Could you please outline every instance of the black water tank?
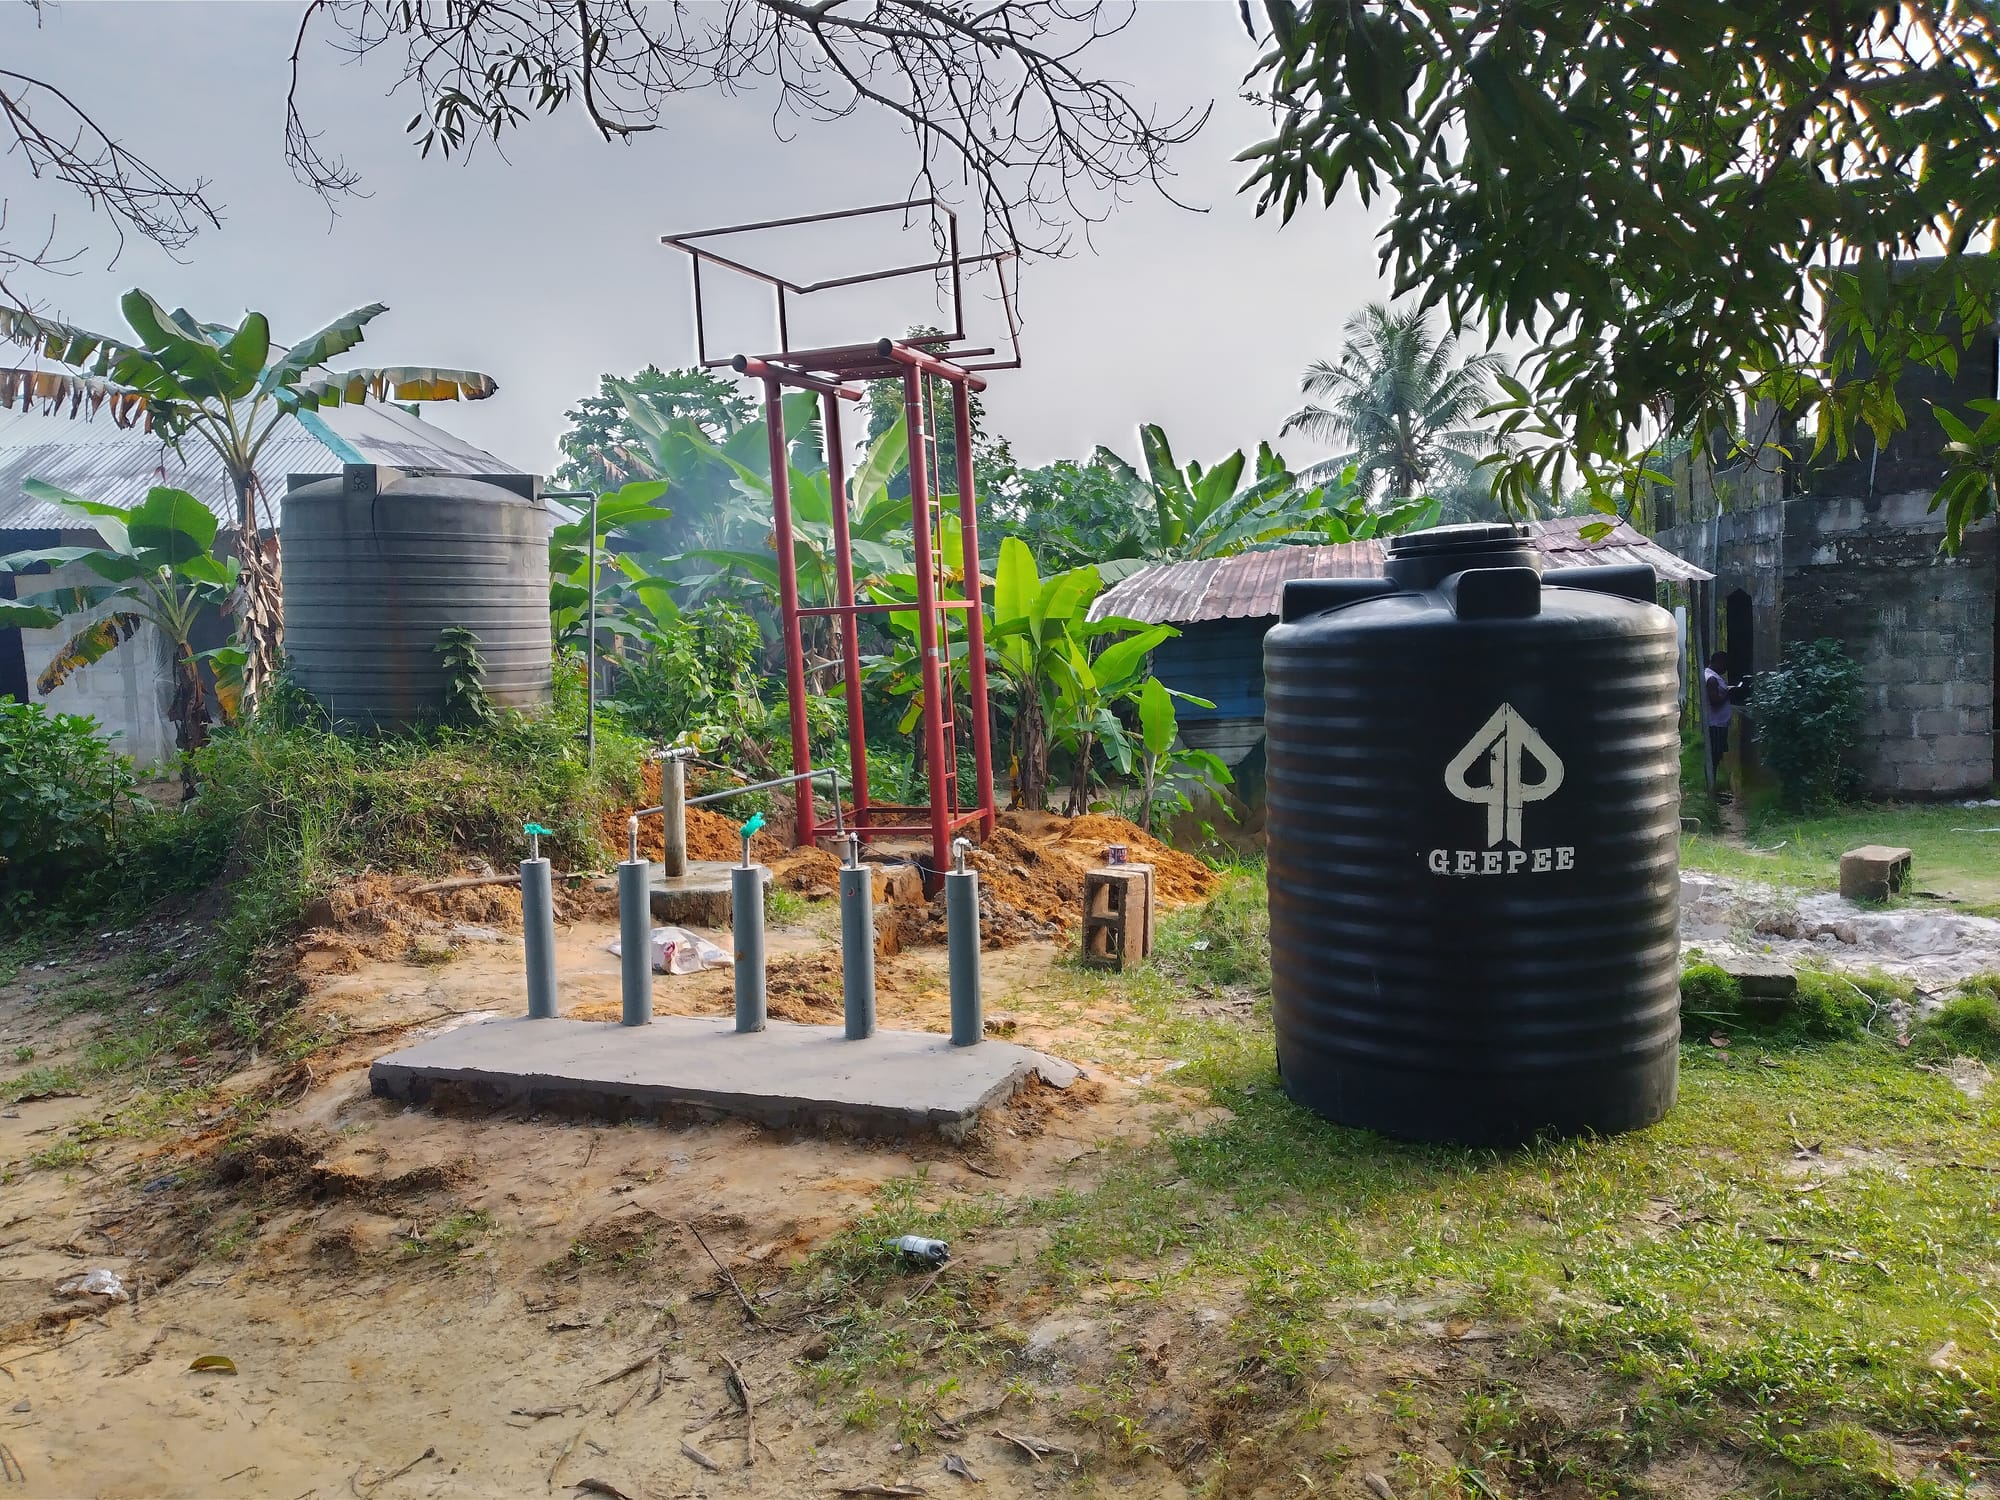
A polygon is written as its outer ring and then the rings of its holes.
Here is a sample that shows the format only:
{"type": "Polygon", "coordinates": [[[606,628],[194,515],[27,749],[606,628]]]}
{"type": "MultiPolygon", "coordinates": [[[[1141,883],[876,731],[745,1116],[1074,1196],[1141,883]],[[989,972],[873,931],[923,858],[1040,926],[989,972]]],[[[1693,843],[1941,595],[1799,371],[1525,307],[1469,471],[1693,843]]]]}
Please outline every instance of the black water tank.
{"type": "Polygon", "coordinates": [[[1292,581],[1265,646],[1271,936],[1277,1053],[1287,1092],[1334,1121],[1410,1138],[1499,1146],[1547,1133],[1616,1132],[1656,1122],[1675,1102],[1678,1058],[1678,759],[1676,630],[1646,566],[1540,571],[1539,556],[1512,526],[1445,527],[1393,539],[1382,578],[1292,581]]]}

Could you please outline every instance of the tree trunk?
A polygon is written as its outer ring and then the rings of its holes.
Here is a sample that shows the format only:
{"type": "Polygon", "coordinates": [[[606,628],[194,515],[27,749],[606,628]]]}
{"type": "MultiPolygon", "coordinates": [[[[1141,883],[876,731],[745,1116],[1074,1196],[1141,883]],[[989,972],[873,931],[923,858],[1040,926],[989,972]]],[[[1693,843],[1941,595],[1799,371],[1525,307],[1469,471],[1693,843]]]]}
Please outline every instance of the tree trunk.
{"type": "Polygon", "coordinates": [[[1013,805],[1033,811],[1046,811],[1050,752],[1039,694],[1030,684],[1018,694],[1017,710],[1012,732],[1014,768],[1013,805]]]}
{"type": "Polygon", "coordinates": [[[175,727],[177,749],[181,754],[181,778],[184,796],[192,796],[196,789],[192,753],[209,743],[208,695],[190,645],[181,642],[175,646],[174,691],[169,708],[169,716],[175,727]]]}
{"type": "Polygon", "coordinates": [[[1087,809],[1087,800],[1095,742],[1095,735],[1084,734],[1080,740],[1072,772],[1069,796],[1069,817],[1081,816],[1087,809]]]}
{"type": "Polygon", "coordinates": [[[242,687],[242,711],[252,711],[261,692],[275,676],[282,638],[282,599],[278,536],[262,532],[256,515],[254,474],[233,475],[239,507],[238,548],[240,570],[238,595],[233,605],[239,642],[246,650],[242,687]]]}

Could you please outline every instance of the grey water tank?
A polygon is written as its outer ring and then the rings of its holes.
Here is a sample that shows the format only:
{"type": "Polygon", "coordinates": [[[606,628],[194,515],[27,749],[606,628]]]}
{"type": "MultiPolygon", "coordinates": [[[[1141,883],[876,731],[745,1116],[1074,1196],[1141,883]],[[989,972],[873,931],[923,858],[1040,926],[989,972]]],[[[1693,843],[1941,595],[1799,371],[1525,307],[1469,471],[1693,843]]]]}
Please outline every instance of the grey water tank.
{"type": "Polygon", "coordinates": [[[441,633],[455,625],[473,632],[484,660],[483,687],[491,703],[528,710],[552,702],[548,545],[551,518],[540,501],[538,478],[522,475],[466,477],[351,463],[339,475],[291,475],[284,503],[281,534],[285,657],[292,677],[341,727],[393,729],[436,720],[444,706],[445,676],[438,650],[441,633]]]}
{"type": "Polygon", "coordinates": [[[1265,643],[1269,890],[1276,1045],[1284,1086],[1294,1098],[1333,1120],[1405,1137],[1487,1145],[1519,1143],[1540,1133],[1615,1132],[1656,1122],[1675,1101],[1678,1058],[1678,790],[1677,651],[1674,619],[1654,602],[1654,574],[1644,566],[1540,571],[1539,557],[1511,526],[1455,526],[1393,538],[1382,578],[1293,581],[1265,643]]]}

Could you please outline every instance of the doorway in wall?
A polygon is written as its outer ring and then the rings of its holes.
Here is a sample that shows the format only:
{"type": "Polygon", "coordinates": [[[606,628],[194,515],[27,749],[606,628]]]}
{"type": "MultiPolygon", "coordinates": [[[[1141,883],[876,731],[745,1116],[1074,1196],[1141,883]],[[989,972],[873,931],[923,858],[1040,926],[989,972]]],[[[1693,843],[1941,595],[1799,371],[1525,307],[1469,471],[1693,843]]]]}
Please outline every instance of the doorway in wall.
{"type": "Polygon", "coordinates": [[[1728,594],[1725,603],[1723,649],[1728,657],[1728,674],[1732,687],[1752,675],[1756,669],[1754,657],[1754,618],[1751,598],[1746,591],[1739,589],[1728,594]]]}

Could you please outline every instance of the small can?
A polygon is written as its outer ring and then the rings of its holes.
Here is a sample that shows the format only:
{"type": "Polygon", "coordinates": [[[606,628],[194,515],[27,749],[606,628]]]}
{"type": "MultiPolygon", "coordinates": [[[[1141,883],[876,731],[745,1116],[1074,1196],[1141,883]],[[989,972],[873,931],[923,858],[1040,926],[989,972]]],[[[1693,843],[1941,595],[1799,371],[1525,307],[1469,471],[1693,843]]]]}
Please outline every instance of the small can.
{"type": "Polygon", "coordinates": [[[904,1235],[886,1242],[891,1247],[911,1257],[933,1264],[942,1264],[951,1257],[948,1242],[914,1235],[904,1235]]]}
{"type": "Polygon", "coordinates": [[[1127,863],[1128,851],[1128,846],[1121,844],[1114,844],[1106,847],[1104,854],[1105,864],[1113,866],[1120,866],[1127,863]]]}

